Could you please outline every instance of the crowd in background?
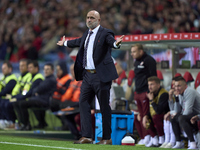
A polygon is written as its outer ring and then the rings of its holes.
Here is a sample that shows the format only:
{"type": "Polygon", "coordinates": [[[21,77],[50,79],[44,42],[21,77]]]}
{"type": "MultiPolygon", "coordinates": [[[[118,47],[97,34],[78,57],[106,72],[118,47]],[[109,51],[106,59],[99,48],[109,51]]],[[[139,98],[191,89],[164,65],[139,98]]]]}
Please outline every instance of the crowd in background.
{"type": "Polygon", "coordinates": [[[0,60],[9,60],[13,62],[17,62],[23,58],[33,59],[48,60],[47,54],[53,54],[51,60],[66,58],[64,54],[65,54],[71,51],[62,47],[57,47],[56,42],[64,35],[71,37],[78,37],[82,35],[83,31],[86,29],[85,20],[86,13],[91,9],[97,10],[101,15],[101,24],[102,26],[113,30],[116,35],[139,34],[166,33],[200,32],[200,2],[197,0],[154,0],[156,1],[148,0],[75,0],[77,1],[69,0],[4,0],[0,0],[0,60]],[[55,57],[55,52],[58,57],[55,57]]]}

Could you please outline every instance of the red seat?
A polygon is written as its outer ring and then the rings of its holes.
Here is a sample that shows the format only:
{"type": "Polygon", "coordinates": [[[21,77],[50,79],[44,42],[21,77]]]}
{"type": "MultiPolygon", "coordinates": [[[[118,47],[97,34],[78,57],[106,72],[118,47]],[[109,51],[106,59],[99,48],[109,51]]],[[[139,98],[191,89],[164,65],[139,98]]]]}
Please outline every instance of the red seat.
{"type": "Polygon", "coordinates": [[[134,70],[130,70],[129,72],[128,79],[128,86],[131,87],[133,80],[135,76],[134,70]]]}
{"type": "Polygon", "coordinates": [[[125,71],[122,71],[122,72],[117,79],[116,83],[119,85],[122,83],[122,80],[127,78],[125,71]]]}
{"type": "Polygon", "coordinates": [[[174,77],[183,76],[179,73],[176,73],[174,77]]]}
{"type": "Polygon", "coordinates": [[[163,80],[163,75],[161,71],[159,70],[157,70],[157,77],[161,80],[163,80]]]}
{"type": "Polygon", "coordinates": [[[195,84],[195,89],[199,86],[200,82],[200,72],[199,72],[196,77],[195,84]]]}
{"type": "Polygon", "coordinates": [[[190,82],[194,81],[194,80],[190,72],[186,71],[183,77],[186,81],[186,82],[190,82]]]}

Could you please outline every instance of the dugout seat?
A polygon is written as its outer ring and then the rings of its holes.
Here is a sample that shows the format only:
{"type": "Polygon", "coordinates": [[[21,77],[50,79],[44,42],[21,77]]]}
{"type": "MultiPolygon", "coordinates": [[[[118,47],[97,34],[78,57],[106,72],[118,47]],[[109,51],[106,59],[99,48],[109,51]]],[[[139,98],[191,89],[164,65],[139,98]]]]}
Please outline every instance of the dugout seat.
{"type": "Polygon", "coordinates": [[[116,78],[116,82],[119,86],[120,84],[121,86],[122,80],[127,78],[125,71],[123,70],[121,74],[119,76],[117,80],[116,78]]]}
{"type": "Polygon", "coordinates": [[[157,70],[157,76],[162,82],[163,80],[163,75],[161,71],[159,70],[157,70]]]}
{"type": "Polygon", "coordinates": [[[135,76],[134,70],[130,70],[129,72],[128,79],[128,86],[131,87],[133,80],[135,76]]]}
{"type": "Polygon", "coordinates": [[[183,77],[186,81],[187,83],[191,83],[190,82],[194,81],[194,80],[190,72],[186,71],[183,77]]]}
{"type": "Polygon", "coordinates": [[[195,89],[199,86],[200,82],[200,72],[199,72],[196,77],[194,87],[195,85],[195,89]]]}

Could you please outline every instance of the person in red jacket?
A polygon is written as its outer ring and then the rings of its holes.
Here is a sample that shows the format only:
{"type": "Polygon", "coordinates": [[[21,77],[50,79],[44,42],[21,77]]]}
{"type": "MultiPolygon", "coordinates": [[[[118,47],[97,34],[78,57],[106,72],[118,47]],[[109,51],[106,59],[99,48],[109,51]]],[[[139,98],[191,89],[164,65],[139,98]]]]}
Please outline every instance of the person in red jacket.
{"type": "Polygon", "coordinates": [[[75,139],[79,139],[81,136],[77,127],[77,125],[81,126],[80,125],[79,123],[78,125],[75,119],[78,115],[79,117],[79,111],[77,111],[77,110],[79,106],[79,99],[81,91],[80,89],[81,87],[82,81],[77,81],[75,80],[74,69],[74,65],[73,63],[70,67],[70,72],[72,76],[72,79],[68,88],[65,93],[62,97],[61,101],[62,101],[60,105],[60,109],[67,108],[67,109],[71,108],[73,110],[74,108],[74,111],[73,111],[69,114],[61,116],[61,118],[64,123],[64,125],[68,127],[71,132],[74,136],[75,139]]]}
{"type": "MultiPolygon", "coordinates": [[[[63,61],[59,62],[56,66],[57,80],[57,88],[55,92],[54,92],[51,100],[50,101],[50,107],[52,112],[55,112],[60,110],[61,109],[60,106],[62,102],[63,98],[62,98],[69,86],[72,79],[71,75],[69,75],[66,63],[63,61]]],[[[65,125],[64,124],[61,118],[59,117],[57,117],[61,119],[63,125],[62,129],[64,130],[67,128],[63,126],[65,125]]]]}
{"type": "MultiPolygon", "coordinates": [[[[78,108],[79,104],[80,89],[82,82],[80,81],[76,81],[74,77],[74,73],[73,68],[74,68],[74,64],[72,64],[70,68],[70,70],[72,77],[71,76],[67,74],[68,75],[63,76],[63,78],[61,78],[57,79],[57,90],[58,91],[54,92],[53,98],[51,101],[51,108],[53,112],[55,112],[65,108],[72,108],[69,110],[76,108],[78,108]],[[61,82],[65,79],[67,79],[68,76],[70,76],[70,80],[65,80],[65,83],[67,83],[67,88],[63,82],[61,82]]],[[[76,123],[74,119],[77,114],[79,113],[78,111],[74,111],[74,113],[59,116],[59,117],[61,120],[63,125],[62,129],[64,130],[69,129],[75,137],[75,139],[79,139],[80,137],[80,135],[78,130],[76,126],[76,123]]],[[[57,75],[59,78],[59,68],[57,65],[57,75]]],[[[62,69],[64,68],[62,65],[62,69]]]]}
{"type": "Polygon", "coordinates": [[[72,78],[68,73],[67,66],[65,62],[59,62],[57,66],[56,65],[57,81],[57,89],[54,93],[52,97],[51,104],[50,103],[51,109],[53,112],[56,111],[60,110],[60,102],[64,101],[63,100],[63,98],[62,98],[69,86],[72,79],[72,78]]]}

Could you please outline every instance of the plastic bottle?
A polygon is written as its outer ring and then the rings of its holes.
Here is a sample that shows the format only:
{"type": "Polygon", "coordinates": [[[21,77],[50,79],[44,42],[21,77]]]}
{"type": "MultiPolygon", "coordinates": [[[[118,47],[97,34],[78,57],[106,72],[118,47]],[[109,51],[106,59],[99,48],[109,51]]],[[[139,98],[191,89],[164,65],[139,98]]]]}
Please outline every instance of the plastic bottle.
{"type": "Polygon", "coordinates": [[[18,120],[15,120],[15,129],[18,130],[19,130],[19,125],[18,120]]]}

